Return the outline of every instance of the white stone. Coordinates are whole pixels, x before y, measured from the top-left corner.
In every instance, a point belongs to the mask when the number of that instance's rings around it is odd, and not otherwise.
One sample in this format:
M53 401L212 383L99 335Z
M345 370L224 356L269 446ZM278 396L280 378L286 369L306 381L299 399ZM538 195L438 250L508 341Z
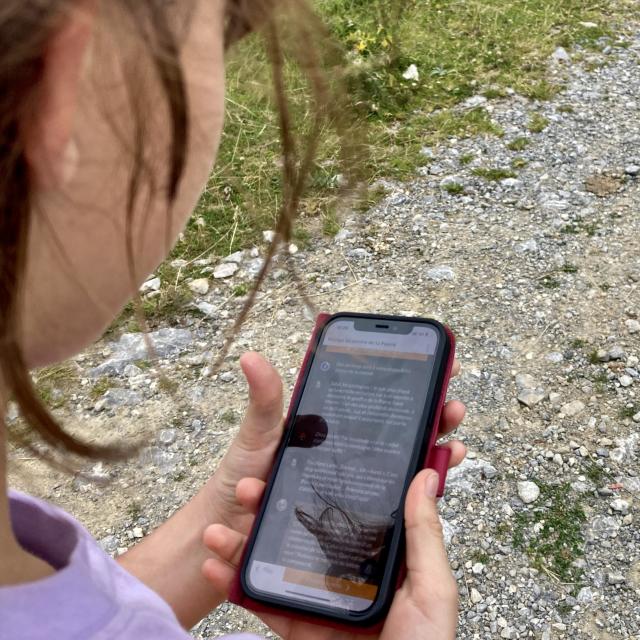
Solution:
M472 588L470 592L470 599L473 604L477 604L481 602L483 600L482 596L477 589L473 588Z
M576 400L571 402L567 403L561 407L561 411L565 416L569 417L573 417L584 411L585 405L582 401Z
M198 295L205 295L209 290L209 280L206 278L201 278L191 281L188 285L189 289Z
M222 263L216 266L213 274L216 279L226 278L234 275L237 271L239 267L237 263L231 262L226 263Z
M197 309L207 316L212 317L216 315L216 307L213 305L205 301L200 301L195 305Z
M571 59L567 51L562 47L557 47L552 55L552 59L557 62L566 63L570 63Z
M273 242L273 241L275 237L275 231L271 230L266 230L262 233L264 241L268 243Z
M617 498L611 502L610 506L612 510L622 514L628 513L629 509L629 502L621 498Z
M518 482L517 487L518 495L525 504L529 504L535 502L538 498L540 494L540 490L538 486L533 482L529 481L521 481L523 482Z
M419 70L415 64L410 64L404 72L403 71L402 77L407 80L414 81L419 81Z
M631 378L631 376L624 374L619 379L620 385L625 388L631 386L633 383L633 378Z
M451 281L455 279L455 273L453 269L449 266L443 265L439 265L428 270L426 275L429 279L437 282L444 281Z
M146 281L140 288L140 293L144 294L150 292L159 290L161 285L161 280L157 276Z
M134 527L132 531L134 539L135 538L140 539L144 537L144 535L143 531L141 527Z
M237 263L241 263L244 258L246 253L244 250L240 250L233 253L229 255L222 259L222 262L226 263L230 262Z
M640 322L634 319L630 319L625 321L625 324L630 334L634 334L640 332Z

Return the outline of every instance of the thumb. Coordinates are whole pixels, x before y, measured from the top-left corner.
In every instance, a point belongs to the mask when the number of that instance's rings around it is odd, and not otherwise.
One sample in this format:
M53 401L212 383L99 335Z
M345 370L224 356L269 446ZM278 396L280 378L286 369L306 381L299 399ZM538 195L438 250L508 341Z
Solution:
M282 382L277 370L260 355L254 352L248 352L241 357L240 362L241 367L249 386L249 405L240 429L238 440L242 447L249 450L255 450L264 448L278 442L281 434L283 403Z
M405 506L405 514L408 578L411 590L421 592L412 594L416 600L425 606L437 602L441 605L449 604L456 610L458 597L456 584L451 571L445 548L442 527L437 508L436 497L439 478L438 473L432 470L424 470L415 477L408 491Z

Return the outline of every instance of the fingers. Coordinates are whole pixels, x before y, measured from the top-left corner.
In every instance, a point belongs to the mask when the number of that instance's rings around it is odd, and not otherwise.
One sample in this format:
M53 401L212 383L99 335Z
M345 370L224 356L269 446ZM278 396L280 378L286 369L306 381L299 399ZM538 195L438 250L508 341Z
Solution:
M238 482L236 489L236 497L240 505L249 513L254 514L257 512L260 505L266 484L264 481L257 478L244 478Z
M452 468L458 465L463 461L467 451L466 447L462 442L457 440L453 440L439 446L445 447L450 449L451 451L448 467Z
M412 589L418 589L424 596L427 602L438 599L440 605L457 608L457 588L449 564L444 544L441 522L437 511L436 496L438 484L438 473L429 469L421 472L414 479L408 491L405 506L405 514L408 576Z
M231 587L235 578L235 572L234 568L220 560L211 558L203 562L202 570L202 574L211 584L214 590L227 597Z
M460 424L465 416L466 408L464 404L457 400L453 400L446 403L443 409L440 421L439 432L441 435L445 435L456 429Z
M252 450L262 449L278 443L281 433L283 408L282 389L282 381L276 369L261 356L254 352L247 352L240 359L240 365L247 381L249 386L249 405L238 436L238 440L245 449Z
M213 524L206 528L203 535L203 541L206 547L216 554L219 560L227 564L233 568L237 568L240 562L247 537L239 532L220 524Z

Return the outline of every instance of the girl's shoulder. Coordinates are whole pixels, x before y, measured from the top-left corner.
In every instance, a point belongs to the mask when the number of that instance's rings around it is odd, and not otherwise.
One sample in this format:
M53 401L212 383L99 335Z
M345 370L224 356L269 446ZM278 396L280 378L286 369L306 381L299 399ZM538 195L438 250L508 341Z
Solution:
M56 571L52 576L35 582L0 588L0 606L2 625L0 636L18 640L81 638L88 640L100 640L117 637L123 640L152 638L160 640L185 639L189 637L179 625L170 607L158 596L125 570L103 550L82 525L69 514L51 504L20 492L9 491L11 520L18 540L26 550L49 563Z

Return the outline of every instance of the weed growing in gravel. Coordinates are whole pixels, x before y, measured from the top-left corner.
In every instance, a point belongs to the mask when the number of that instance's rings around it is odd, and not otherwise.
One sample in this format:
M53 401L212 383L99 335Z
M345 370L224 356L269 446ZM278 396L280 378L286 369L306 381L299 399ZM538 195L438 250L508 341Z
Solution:
M630 406L626 406L619 410L619 416L624 419L631 418L635 415L640 412L640 404L631 404Z
M530 139L526 137L518 137L511 141L506 145L509 150L516 151L523 151L530 143Z
M42 368L34 375L34 384L37 392L44 403L53 408L58 408L63 407L66 403L65 391L75 387L79 381L78 372L76 366L70 363L64 363Z
M601 395L606 392L608 380L608 376L606 372L602 371L593 376L593 381L596 388L596 392ZM592 356L590 354L589 360L593 363Z
M466 153L462 155L461 155L459 159L460 164L463 165L467 165L472 162L475 156L471 153Z
M562 104L557 107L558 112L563 113L574 113L575 109L572 105L568 104Z
M548 289L555 289L560 288L561 284L559 280L551 275L545 275L540 281L541 286Z
M249 289L249 285L246 283L241 283L237 285L232 289L232 294L236 297L240 297L244 296L248 293Z
M513 171L509 169L501 168L477 168L472 171L474 175L476 175L490 181L499 181L507 178L511 178L516 177L517 174Z
M136 501L131 501L127 507L127 513L131 520L136 521L142 514L142 508L140 504Z
M516 158L512 161L511 165L513 169L518 170L523 168L527 166L528 162L526 159L522 158Z
M541 133L548 126L549 122L547 118L536 112L535 112L530 115L530 119L527 127L530 132L535 133Z
M574 565L574 561L584 556L584 538L581 527L586 520L583 498L573 493L568 483L556 485L539 483L541 494L536 506L523 510L516 514L513 535L513 545L526 553L535 568L545 573L555 580L576 585L580 581L582 570Z
M221 421L226 424L231 424L235 423L237 419L236 413L233 409L228 409L223 412L220 416Z
M570 274L574 274L578 272L578 267L575 265L571 263L565 263L562 267L562 272Z
M100 398L110 389L116 386L114 381L112 378L104 377L97 380L94 384L89 391L88 396L92 401L96 401Z
M551 100L559 92L560 86L553 84L544 79L543 79L526 88L523 93L524 95L533 100L546 101Z
M458 195L464 192L464 186L461 184L453 182L449 183L446 183L443 187L444 190L450 194L454 195Z
M605 485L610 476L602 467L592 460L588 460L584 465L584 475L597 487L601 487Z

